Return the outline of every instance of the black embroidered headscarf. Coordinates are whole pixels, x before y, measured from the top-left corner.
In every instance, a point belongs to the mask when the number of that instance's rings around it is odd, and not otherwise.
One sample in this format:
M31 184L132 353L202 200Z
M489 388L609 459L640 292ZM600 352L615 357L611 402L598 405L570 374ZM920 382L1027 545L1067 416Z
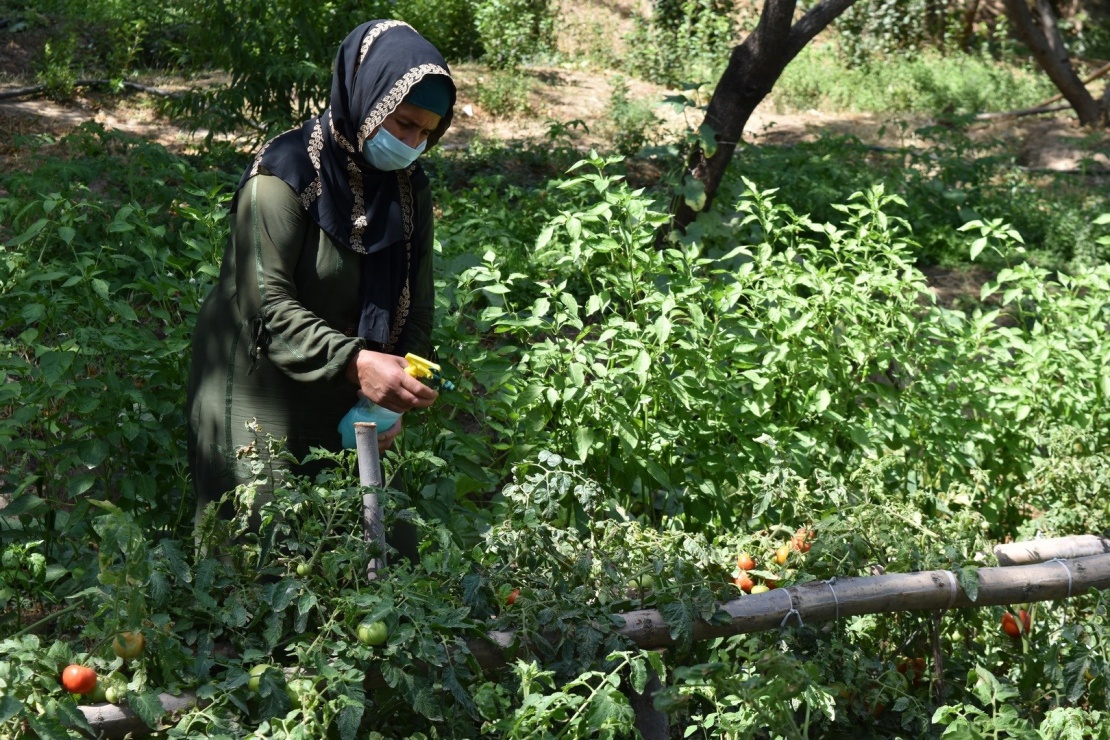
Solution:
M397 20L374 20L358 26L342 43L335 58L330 105L322 114L266 143L239 182L239 189L262 168L291 186L314 222L334 240L363 255L376 255L362 259L360 336L389 350L399 334L397 307L407 299L410 279L418 269L417 261L388 247L405 243L405 252L410 255L413 232L411 194L428 184L419 161L404 170L384 172L371 167L361 155L366 139L396 108L414 86L429 75L441 75L450 91L450 106L426 144L430 150L451 124L456 92L447 64L437 49L410 26Z

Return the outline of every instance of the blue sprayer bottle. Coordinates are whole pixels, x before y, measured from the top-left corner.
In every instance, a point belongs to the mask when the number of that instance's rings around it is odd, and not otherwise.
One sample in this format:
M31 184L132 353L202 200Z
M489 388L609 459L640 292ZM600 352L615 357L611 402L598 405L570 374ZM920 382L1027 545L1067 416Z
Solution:
M352 449L356 447L356 440L354 424L358 422L375 423L380 433L390 429L402 414L382 407L365 398L360 398L339 423L338 428L342 438L342 444L344 448ZM416 355L410 353L405 356L408 365L405 370L410 376L429 381L429 385L438 390L454 390L454 383L442 377L440 366Z

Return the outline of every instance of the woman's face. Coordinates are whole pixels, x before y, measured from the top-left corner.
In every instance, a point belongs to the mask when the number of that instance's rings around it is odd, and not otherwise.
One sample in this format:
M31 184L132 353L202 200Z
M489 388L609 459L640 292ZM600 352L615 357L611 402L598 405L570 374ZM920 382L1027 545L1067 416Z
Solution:
M440 123L442 117L431 111L402 101L395 110L383 121L382 126L392 135L410 147L415 149L425 142Z

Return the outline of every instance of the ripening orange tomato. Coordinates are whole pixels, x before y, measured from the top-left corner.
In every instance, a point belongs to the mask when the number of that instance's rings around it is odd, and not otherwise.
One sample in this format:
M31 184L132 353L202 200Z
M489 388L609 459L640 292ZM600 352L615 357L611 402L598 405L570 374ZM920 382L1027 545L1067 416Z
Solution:
M754 582L746 573L734 578L734 582L744 593L750 593L754 585Z
M756 564L753 558L747 553L741 553L737 559L737 565L738 569L745 571L753 570L755 568Z
M116 655L126 661L136 659L142 654L145 647L145 637L141 631L126 631L119 634L113 641L113 650Z
M790 545L782 545L776 550L774 558L776 563L783 566L788 560L790 552Z

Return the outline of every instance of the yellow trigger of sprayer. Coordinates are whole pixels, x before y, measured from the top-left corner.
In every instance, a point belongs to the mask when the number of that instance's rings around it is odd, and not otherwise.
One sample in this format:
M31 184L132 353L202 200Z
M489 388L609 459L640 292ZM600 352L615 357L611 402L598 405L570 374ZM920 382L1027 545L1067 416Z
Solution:
M404 356L408 364L406 371L410 376L420 379L430 379L432 388L447 390L454 390L455 386L453 382L443 377L439 365L409 352Z

